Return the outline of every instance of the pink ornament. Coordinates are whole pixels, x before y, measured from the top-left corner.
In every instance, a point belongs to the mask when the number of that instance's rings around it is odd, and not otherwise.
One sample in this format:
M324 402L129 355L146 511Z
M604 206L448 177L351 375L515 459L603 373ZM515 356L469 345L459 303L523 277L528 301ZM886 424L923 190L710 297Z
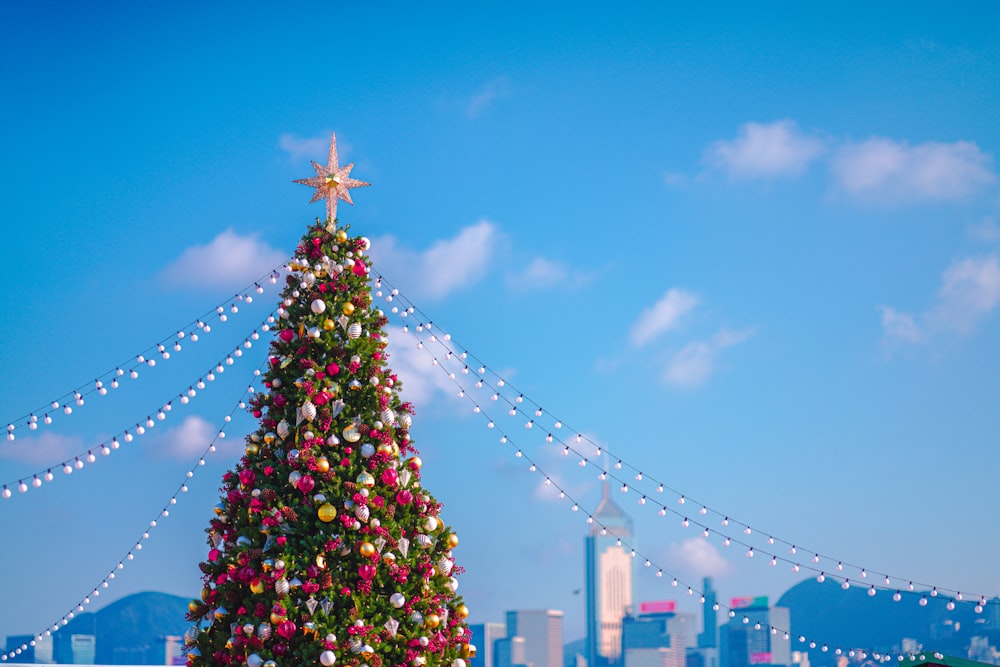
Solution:
M305 475L301 477L297 483L297 487L303 494L307 494L312 491L315 485L315 481L313 479L310 475Z
M276 631L280 636L286 639L290 639L294 636L296 629L295 623L286 619L278 624Z
M366 580L370 580L373 579L376 573L376 566L369 564L366 564L359 566L358 571L360 577Z
M352 270L356 276L364 276L366 272L366 266L362 260L355 260Z
M386 468L383 472L381 476L382 482L388 486L393 487L398 483L398 473L395 469L391 468Z
M411 503L413 499L412 493L408 490L404 489L397 493L396 498L397 503L401 505L407 505Z
M280 339L285 342L290 342L294 337L294 332L290 329L284 329L279 334Z
M335 363L330 363L326 368L328 375L334 376L338 374L340 370L339 365Z
M208 553L208 560L211 562L215 562L220 558L221 554L220 550L213 548Z
M239 475L241 483L245 486L251 486L255 480L255 474L252 470L244 469L240 471Z

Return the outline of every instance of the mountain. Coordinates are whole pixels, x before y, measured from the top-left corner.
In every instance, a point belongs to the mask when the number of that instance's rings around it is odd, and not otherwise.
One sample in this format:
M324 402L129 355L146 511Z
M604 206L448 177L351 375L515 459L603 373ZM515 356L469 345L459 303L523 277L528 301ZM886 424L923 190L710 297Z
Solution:
M94 635L96 639L94 663L99 664L165 664L165 636L182 636L191 623L185 619L190 599L156 592L144 592L125 597L96 612L80 614L55 635L55 657L58 662L71 662L72 650L70 636L74 634Z
M789 608L793 650L808 651L810 661L814 666L835 664L834 648L861 648L881 650L900 650L904 638L913 639L926 650L938 651L948 655L965 655L972 636L995 636L999 631L988 628L983 614L975 614L975 602L957 602L954 610L946 609L947 599L922 592L901 592L900 602L893 601L893 592L882 590L870 597L866 588L855 586L843 591L839 583L828 581L821 583L811 578L794 586L781 596L776 605ZM829 644L831 650L827 653L798 644L798 635ZM919 601L926 596L927 604L923 607Z

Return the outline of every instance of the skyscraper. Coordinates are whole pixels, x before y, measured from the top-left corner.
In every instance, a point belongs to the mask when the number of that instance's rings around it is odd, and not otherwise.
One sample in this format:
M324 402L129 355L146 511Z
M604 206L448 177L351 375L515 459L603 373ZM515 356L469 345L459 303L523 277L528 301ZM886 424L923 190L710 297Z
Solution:
M735 612L734 618L720 628L720 667L742 667L776 665L787 666L791 664L791 654L789 642L779 634L772 635L770 630L771 626L788 630L790 613L788 608L778 607L769 607L766 596L757 598L739 598L732 601L731 606Z
M586 575L586 602L587 658L589 667L603 667L619 663L621 659L622 620L632 605L632 557L622 541L632 543L633 535L632 521L610 497L608 483L604 483L602 500L593 515L594 520L590 533L585 539Z
M698 636L697 646L700 648L716 648L718 644L717 609L716 611L717 595L712 584L712 579L706 576L703 580L703 588L704 602L702 606L702 612L703 618L702 631Z
M506 612L506 638L497 644L510 640L511 654L511 664L525 664L534 667L563 667L563 612L556 610L520 610ZM512 662L519 659L519 651L515 650L518 638L523 638L523 662Z
M470 637L470 643L477 648L476 663L484 667L499 667L500 663L496 661L494 652L497 640L506 638L506 629L504 623L488 623L469 624Z

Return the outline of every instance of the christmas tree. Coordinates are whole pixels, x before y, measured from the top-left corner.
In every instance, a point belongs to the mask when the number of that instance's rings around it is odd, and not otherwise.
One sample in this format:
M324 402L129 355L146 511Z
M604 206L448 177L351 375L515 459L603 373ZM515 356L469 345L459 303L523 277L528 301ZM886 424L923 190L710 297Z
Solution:
M421 486L421 463L409 434L414 409L400 398L401 383L387 365L386 316L374 306L367 259L369 241L337 225L337 200L351 202L350 189L368 184L349 177L353 163L340 168L333 136L327 166L313 163L317 176L295 182L315 187L314 201L326 198L327 218L310 227L296 249L275 322L263 392L255 394L249 405L260 426L247 437L245 453L235 468L224 475L220 501L210 522L201 599L190 602L188 618L196 623L186 635L189 666L228 665L279 667L308 665L368 667L463 666L474 653L464 619L469 612L458 595L452 551L459 539L440 517L441 505Z

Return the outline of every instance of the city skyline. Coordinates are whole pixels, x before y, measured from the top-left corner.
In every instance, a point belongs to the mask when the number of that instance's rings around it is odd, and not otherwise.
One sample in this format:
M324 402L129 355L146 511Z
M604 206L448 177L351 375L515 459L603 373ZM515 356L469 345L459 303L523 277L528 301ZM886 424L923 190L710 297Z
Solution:
M235 464L254 419L237 407L266 352L269 335L261 326L279 298L267 275L289 258L303 229L326 210L300 185L326 157L331 130L350 176L370 183L337 209L342 222L371 239L372 264L403 297L378 307L415 304L410 322L430 322L489 369L482 389L427 334L392 314L390 363L417 409L412 430L427 482L461 541L455 552L471 622L500 619L508 609L562 608L567 639L585 636L585 541L605 483L640 535L633 575L633 602L674 599L683 613L700 613L698 588L710 576L719 599L781 593L807 577L877 587L877 600L909 587L942 592L928 606L1000 593L1000 536L989 530L1000 460L996 450L1000 333L1000 133L993 115L1000 101L1000 8L979 3L962 12L928 3L846 4L831 12L808 6L620 7L584 3L569 11L514 4L500 10L451 4L386 10L308 2L291 10L260 3L168 7L114 2L86 8L45 1L0 8L0 46L6 73L3 266L1 367L8 384L0 408L16 439L0 442L0 527L13 545L3 555L13 605L0 609L2 633L31 634L140 590L196 596L221 475Z

